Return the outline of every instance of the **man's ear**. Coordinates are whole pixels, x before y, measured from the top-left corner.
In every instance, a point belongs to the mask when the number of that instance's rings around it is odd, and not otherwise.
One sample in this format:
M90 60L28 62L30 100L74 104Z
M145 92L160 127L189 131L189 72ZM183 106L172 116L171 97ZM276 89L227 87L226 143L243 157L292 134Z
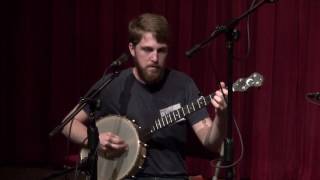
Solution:
M130 42L128 45L129 50L131 55L133 56L131 57L135 57L135 55L134 47L133 43Z

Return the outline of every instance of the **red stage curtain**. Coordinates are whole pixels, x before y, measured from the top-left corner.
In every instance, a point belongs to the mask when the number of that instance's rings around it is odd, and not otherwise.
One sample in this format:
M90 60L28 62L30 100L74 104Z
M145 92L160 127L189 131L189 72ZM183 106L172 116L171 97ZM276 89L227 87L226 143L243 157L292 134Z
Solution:
M252 1L210 0L134 0L97 0L93 1L81 0L55 0L49 1L35 0L3 1L1 7L0 75L1 79L0 97L0 137L1 141L0 158L1 164L55 164L60 162L66 154L66 141L60 134L50 139L48 134L77 102L86 91L102 74L106 66L114 59L127 49L127 24L130 19L144 12L160 13L166 16L172 26L173 34L169 60L169 65L190 75L205 95L216 89L218 81L226 81L226 58L224 37L220 37L189 60L183 55L191 46L207 37L218 24L223 24L232 17L238 16L248 8ZM277 179L320 179L319 167L317 163L320 159L320 137L317 132L320 122L320 107L306 101L305 93L320 91L319 71L320 13L320 0L282 0L275 4L266 4L250 17L250 52L247 56L248 39L245 19L237 26L241 32L240 39L235 45L234 79L247 76L256 71L264 75L265 81L263 86L257 90L253 88L244 93L234 93L234 115L239 125L244 141L245 153L241 162L236 168L236 177L262 180ZM192 169L200 167L205 174L210 174L211 167L202 165L202 161L192 160L187 162ZM240 149L238 136L234 132L235 148L235 158L238 157Z

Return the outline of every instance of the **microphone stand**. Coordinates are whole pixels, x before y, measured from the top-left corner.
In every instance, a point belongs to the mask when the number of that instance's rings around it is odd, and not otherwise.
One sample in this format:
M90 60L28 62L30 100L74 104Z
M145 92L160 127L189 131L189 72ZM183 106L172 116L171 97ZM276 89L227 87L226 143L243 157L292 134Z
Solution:
M227 57L227 77L228 95L228 99L227 103L228 107L227 112L228 116L227 123L227 133L226 137L224 141L224 149L222 165L227 167L224 175L226 180L233 180L235 175L234 167L231 165L233 161L233 153L234 151L232 134L233 110L232 106L233 92L232 88L233 80L232 82L233 70L233 55L234 43L239 37L239 31L235 29L239 22L246 17L255 11L259 7L266 3L273 3L277 0L262 0L238 17L233 19L224 25L220 26L217 26L215 30L210 34L210 36L198 44L197 44L186 52L186 57L190 57L196 52L203 48L212 40L217 37L221 34L225 34L226 39Z
M87 128L88 140L88 146L90 151L87 159L81 162L80 165L81 169L85 171L90 177L90 180L97 180L97 150L99 142L99 134L98 129L96 126L96 121L95 112L100 106L100 101L95 99L99 93L115 79L120 73L117 69L123 62L127 61L128 57L126 54L123 54L116 60L106 69L105 73L109 71L110 69L114 68L113 73L109 76L104 78L102 82L97 89L93 89L86 94L80 101L76 109L72 113L68 114L60 124L49 133L49 136L53 136L62 130L85 106L89 105L90 110L89 117L89 123ZM58 175L62 175L71 171L64 171ZM72 168L73 171L76 168Z

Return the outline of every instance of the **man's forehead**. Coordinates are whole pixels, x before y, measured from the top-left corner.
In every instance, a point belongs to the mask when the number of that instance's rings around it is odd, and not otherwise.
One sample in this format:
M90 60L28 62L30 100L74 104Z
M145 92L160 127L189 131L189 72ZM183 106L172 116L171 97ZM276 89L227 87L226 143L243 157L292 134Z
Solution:
M161 48L165 48L169 46L165 43L162 43L158 42L156 38L154 37L152 33L145 33L142 37L139 43L137 44L143 47L148 47Z
M143 48L148 48L157 49L168 48L168 45L166 44L149 44L145 43L147 44L142 43L137 45Z

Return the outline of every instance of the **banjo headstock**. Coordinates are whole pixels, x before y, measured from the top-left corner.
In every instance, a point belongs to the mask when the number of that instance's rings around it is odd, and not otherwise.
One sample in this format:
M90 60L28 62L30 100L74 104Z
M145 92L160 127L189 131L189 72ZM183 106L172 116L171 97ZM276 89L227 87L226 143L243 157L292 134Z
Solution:
M234 84L233 82L233 88L232 86L233 92L243 92L247 90L248 88L253 87L258 87L262 86L264 79L262 75L256 72L255 72L251 74L251 75L246 78L242 78L238 79Z

